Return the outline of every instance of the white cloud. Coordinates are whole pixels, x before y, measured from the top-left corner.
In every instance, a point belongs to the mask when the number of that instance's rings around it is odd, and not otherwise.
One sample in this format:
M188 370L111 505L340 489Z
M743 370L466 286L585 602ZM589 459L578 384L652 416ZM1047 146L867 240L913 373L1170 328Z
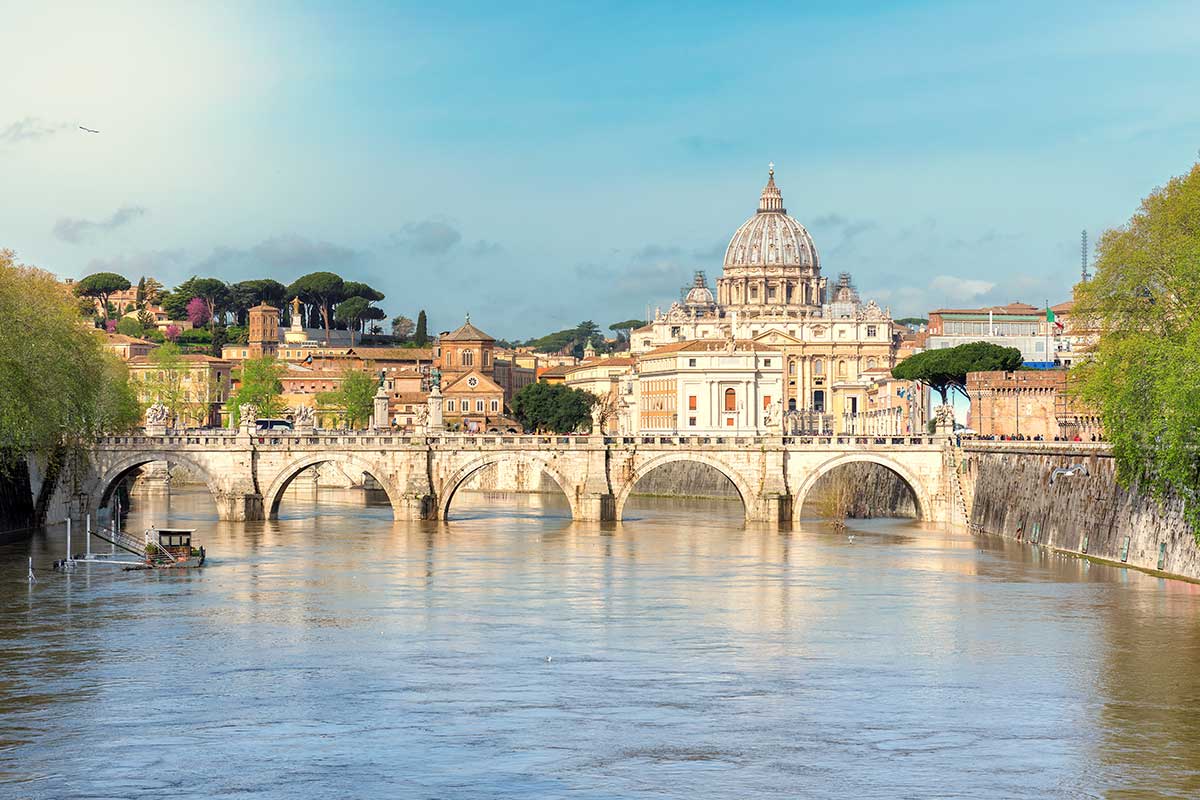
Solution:
M939 275L930 282L930 291L934 293L956 301L964 301L973 300L993 290L997 284L988 281L969 279L946 275Z

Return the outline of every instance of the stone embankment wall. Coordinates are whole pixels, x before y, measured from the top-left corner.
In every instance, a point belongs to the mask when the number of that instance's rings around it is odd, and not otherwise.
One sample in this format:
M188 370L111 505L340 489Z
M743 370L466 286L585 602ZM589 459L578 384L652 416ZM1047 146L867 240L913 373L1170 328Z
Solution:
M1200 580L1200 548L1183 516L1181 503L1175 499L1162 503L1132 488L1121 488L1115 480L1115 463L1106 444L1058 443L964 442L961 479L969 504L972 527L981 531L1022 539L1053 548ZM1083 465L1088 474L1060 475L1050 484L1054 469Z

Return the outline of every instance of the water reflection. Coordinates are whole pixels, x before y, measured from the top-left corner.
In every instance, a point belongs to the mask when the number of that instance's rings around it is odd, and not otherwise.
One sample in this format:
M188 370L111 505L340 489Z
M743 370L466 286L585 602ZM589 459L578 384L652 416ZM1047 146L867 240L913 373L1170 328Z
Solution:
M153 522L194 527L211 554L212 568L183 574L123 573L92 565L68 576L48 571L65 547L60 528L0 550L0 797L514 797L803 797L1196 796L1200 636L1196 587L1051 554L1030 545L947 532L905 520L854 522L852 538L812 522L787 531L744 523L738 502L632 499L621 525L576 524L559 494L506 496L459 493L451 524L393 522L385 499L354 490L321 490L285 497L275 522L219 523L204 491L175 490L167 500L135 496L128 527L137 531ZM42 581L31 588L23 577L31 553Z

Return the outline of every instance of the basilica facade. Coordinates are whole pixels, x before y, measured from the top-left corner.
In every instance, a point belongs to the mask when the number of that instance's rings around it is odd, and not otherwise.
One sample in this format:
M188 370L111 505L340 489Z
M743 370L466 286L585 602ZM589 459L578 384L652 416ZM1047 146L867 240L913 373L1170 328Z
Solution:
M644 431L670 429L687 432L694 417L686 406L692 396L720 398L719 427L725 427L724 407L755 410L738 416L736 428L761 432L852 432L870 392L889 379L900 339L889 312L873 301L862 303L848 273L841 273L832 286L823 274L816 244L802 224L788 214L772 168L755 213L735 231L727 247L715 295L702 272L697 272L692 284L668 310L658 309L652 322L632 332L630 381L638 381L640 363L662 365L662 356L687 342L723 342L723 347L710 349L728 360L754 352L756 367L753 385L748 385L744 376L721 385L720 367L696 371L698 359L677 360L679 375L655 371L655 387L674 387L678 411L672 424L663 417L662 408L647 409L635 427Z

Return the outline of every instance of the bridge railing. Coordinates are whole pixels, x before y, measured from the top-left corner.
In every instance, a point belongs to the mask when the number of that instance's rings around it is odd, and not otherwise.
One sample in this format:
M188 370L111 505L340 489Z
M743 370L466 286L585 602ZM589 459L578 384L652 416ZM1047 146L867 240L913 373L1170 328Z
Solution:
M441 433L422 435L391 431L349 431L316 430L312 431L263 431L250 434L250 443L259 448L324 447L357 446L399 448L455 448L500 447L516 449L586 449L598 447L695 447L772 448L811 447L861 448L866 449L940 445L946 438L926 434L913 436L845 434L823 435L608 435L604 436L570 435ZM222 448L235 446L241 432L229 429L191 429L150 436L144 432L102 437L97 441L100 447L166 447L193 446Z

